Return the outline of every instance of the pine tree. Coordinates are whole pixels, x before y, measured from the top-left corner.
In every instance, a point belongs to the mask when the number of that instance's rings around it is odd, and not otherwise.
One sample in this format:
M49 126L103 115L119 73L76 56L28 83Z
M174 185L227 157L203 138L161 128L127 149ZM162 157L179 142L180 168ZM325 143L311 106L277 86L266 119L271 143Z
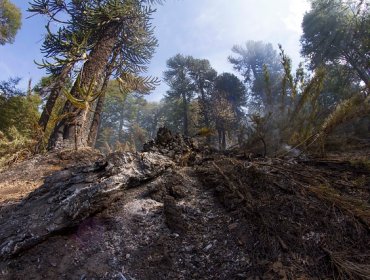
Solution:
M50 22L58 22L64 25L54 34L47 28L49 32L44 44L44 51L47 57L54 57L52 62L44 61L41 66L47 68L53 73L61 73L67 66L72 65L70 73L82 64L77 70L77 77L70 92L65 92L68 98L63 110L63 117L57 124L49 142L51 149L59 147L61 148L84 147L91 145L95 142L90 132L92 127L96 128L96 117L100 116L92 113L96 109L101 110L101 105L104 101L103 97L107 83L110 77L119 78L126 90L128 82L138 85L138 81L149 90L157 80L136 77L138 73L146 70L146 64L150 59L157 44L150 22L150 16L155 10L145 4L160 1L118 0L95 1L95 0L85 1L35 0L30 10L32 12L43 14L49 17ZM59 14L69 15L68 20L57 18Z
M198 59L190 58L190 76L194 85L195 90L198 96L198 101L200 110L200 114L202 119L201 127L209 129L211 128L211 121L210 117L211 113L211 105L210 105L214 82L217 76L217 72L212 68L209 61L205 59ZM210 140L208 136L208 143Z
M187 136L189 135L189 107L192 99L194 95L194 85L190 76L190 65L191 57L179 54L167 60L167 68L169 69L164 72L164 81L169 85L170 89L167 93L167 98L170 99L175 100L177 99L181 101L182 110L183 126L183 134Z
M304 17L302 25L303 29L303 35L301 39L302 47L302 54L311 60L311 68L316 68L323 64L326 65L336 64L341 65L345 64L352 71L365 83L368 92L370 89L370 16L369 2L361 0L356 1L340 0L316 0L312 1L312 8Z

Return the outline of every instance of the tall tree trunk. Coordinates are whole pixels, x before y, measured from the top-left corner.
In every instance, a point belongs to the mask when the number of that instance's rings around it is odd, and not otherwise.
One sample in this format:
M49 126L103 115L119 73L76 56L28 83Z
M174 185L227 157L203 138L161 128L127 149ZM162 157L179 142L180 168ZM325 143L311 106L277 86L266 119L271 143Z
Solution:
M104 80L101 90L101 94L98 99L97 104L95 109L91 127L89 134L88 140L88 144L89 146L94 148L96 144L98 134L100 127L101 121L101 117L105 100L106 92L107 89L109 84L109 80L114 68L114 66L117 56L117 51L115 51L108 65L106 70L106 74Z
M98 99L97 104L95 109L91 127L88 138L88 146L93 148L95 147L98 134L101 121L101 116L105 100L106 92L106 86L105 89L103 84L102 92L99 98Z
M106 93L107 87L108 89L109 80L113 63L113 61L111 61L110 65L104 80L101 90L101 94L98 99L97 104L95 109L91 127L89 134L88 140L88 144L89 146L94 148L95 147L98 134L101 121L101 117L105 100Z
M71 102L67 102L63 110L65 117L57 124L49 141L49 149L69 149L89 146L89 137L91 126L93 122L93 113L86 108L84 109L79 109L73 106ZM117 23L111 23L103 33L101 37L89 55L89 60L84 64L83 69L80 74L81 79L76 80L71 91L71 96L80 97L79 88L87 89L91 85L93 85L93 91L100 90L102 86L105 76L108 62L113 50L117 37ZM97 101L90 107L95 109ZM80 81L80 85L77 83Z
M203 85L200 85L201 98L201 102L200 106L203 113L205 127L208 129L210 129L210 121L208 111L206 98L204 90ZM211 142L211 138L209 134L208 136L207 134L206 139L207 144L210 144Z
M188 104L186 96L186 93L182 93L183 105L183 123L184 135L187 136L189 135L188 120Z
M50 118L52 111L54 108L57 99L60 95L64 85L73 66L73 64L69 64L64 67L63 68L60 74L52 88L46 104L44 109L43 110L38 123L41 128L42 128L44 132L46 128Z

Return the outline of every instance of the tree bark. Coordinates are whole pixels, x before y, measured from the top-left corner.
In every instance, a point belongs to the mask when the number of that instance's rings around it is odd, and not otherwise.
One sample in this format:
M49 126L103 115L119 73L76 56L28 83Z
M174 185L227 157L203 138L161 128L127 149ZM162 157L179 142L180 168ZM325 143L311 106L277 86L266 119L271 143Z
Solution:
M101 117L105 100L106 92L109 84L109 80L114 68L114 63L117 57L117 52L115 52L111 59L111 60L107 68L105 77L101 90L101 94L98 99L95 110L88 138L88 145L93 148L95 147L99 130L101 122Z
M110 75L106 75L101 91L101 94L98 99L97 104L95 109L91 127L89 134L88 141L88 145L91 147L95 147L99 129L101 120L101 117L105 100L106 92L108 86L109 80Z
M69 149L89 146L89 136L94 117L92 112L86 109L79 109L73 106L71 102L67 102L63 110L65 117L57 124L49 141L49 149ZM71 90L71 96L80 97L79 88L87 89L93 83L93 91L100 90L106 73L107 65L117 39L117 29L118 25L115 23L111 23L103 33L101 37L89 55L89 59L85 63L81 72L80 86L77 79ZM97 104L96 100L90 108L95 108Z
M71 70L73 66L73 64L68 64L62 69L61 73L57 79L51 91L44 109L43 110L38 123L44 132L46 128L55 105L56 101L60 95L64 85Z
M100 126L101 121L101 117L105 100L106 94L106 88L104 91L102 88L102 92L98 100L96 105L92 122L88 138L88 146L94 148L96 144L98 134Z

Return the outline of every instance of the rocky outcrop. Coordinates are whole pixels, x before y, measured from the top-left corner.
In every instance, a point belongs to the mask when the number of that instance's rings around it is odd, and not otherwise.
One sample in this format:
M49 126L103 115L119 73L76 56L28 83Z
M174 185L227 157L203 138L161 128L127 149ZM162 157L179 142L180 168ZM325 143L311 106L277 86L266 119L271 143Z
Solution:
M43 186L32 193L17 206L2 210L0 218L0 261L9 258L41 242L51 236L74 227L93 214L98 212L109 206L114 199L123 195L123 190L137 186L158 176L174 163L160 154L145 153L129 153L113 154L103 161L93 163L84 167L72 168L60 171L47 178Z
M164 128L160 128L155 139L148 142L149 143L144 144L143 151L148 152L160 153L170 158L180 165L183 166L194 163L197 159L197 152L199 152L199 148L196 142L192 138L186 137L178 133L174 134L167 128L163 127Z

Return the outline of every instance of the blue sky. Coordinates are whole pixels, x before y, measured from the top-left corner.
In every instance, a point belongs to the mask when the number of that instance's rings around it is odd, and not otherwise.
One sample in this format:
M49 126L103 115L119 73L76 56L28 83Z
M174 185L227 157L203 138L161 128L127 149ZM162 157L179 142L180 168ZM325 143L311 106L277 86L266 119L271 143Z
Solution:
M159 44L150 66L148 74L162 78L162 72L166 69L166 59L178 53L186 55L191 55L197 58L205 58L210 60L211 64L219 73L226 72L233 72L232 66L228 63L227 58L231 53L232 46L236 44L242 45L248 40L260 40L272 43L277 49L277 44L281 43L286 52L291 56L295 66L301 59L299 54L300 46L299 39L301 35L301 23L305 11L309 9L308 0L172 0L168 0L163 6L158 6L157 11L153 19L153 23ZM35 83L45 74L43 70L38 69L33 60L40 61L43 57L40 51L46 21L40 15L26 19L29 15L26 11L29 2L25 0L13 0L11 1L23 10L23 24L13 45L0 46L0 81L17 76L22 78L21 86L25 87L29 78ZM163 83L147 99L152 100L159 100L168 87Z

